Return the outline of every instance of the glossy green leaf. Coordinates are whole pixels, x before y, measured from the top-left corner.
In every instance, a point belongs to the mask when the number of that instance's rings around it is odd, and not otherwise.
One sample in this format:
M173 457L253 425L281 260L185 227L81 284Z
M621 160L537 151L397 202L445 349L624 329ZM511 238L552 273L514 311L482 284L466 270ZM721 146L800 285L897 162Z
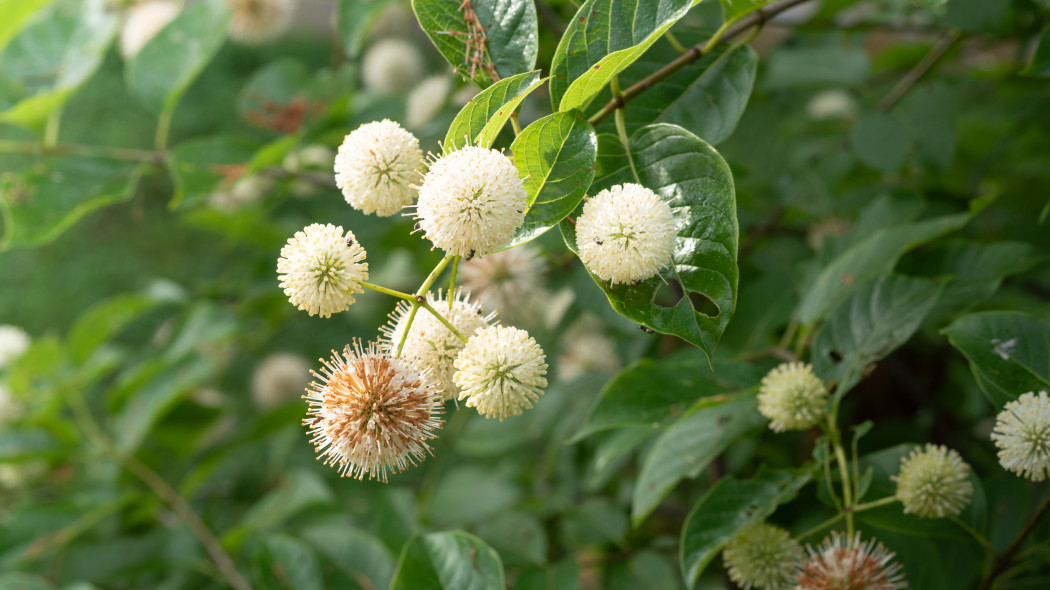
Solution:
M211 60L225 40L228 15L225 0L202 0L186 4L177 17L144 46L127 65L126 74L127 85L147 107L156 112L171 114L183 94Z
M836 395L841 396L850 390L862 377L865 367L889 354L907 341L919 327L926 316L933 308L945 287L946 280L913 278L892 274L884 274L869 282L859 286L847 299L834 310L822 326L814 344L812 360L814 370L824 381L838 383Z
M427 517L433 522L445 524L475 522L490 518L510 508L520 498L522 491L502 474L491 470L470 466L465 466L448 472L437 485L428 506ZM473 493L474 490L485 490L484 494L480 495Z
M731 22L759 9L769 2L769 0L719 0L722 9L723 21L727 22Z
M535 5L532 0L503 0L496 2L474 2L470 4L482 30L467 26L462 0L412 0L412 6L421 27L440 52L461 76L470 78L483 89L494 81L489 71L490 66L500 80L535 69L538 48L538 25ZM476 58L479 42L484 43L484 51L480 60Z
M681 533L680 554L682 572L688 588L693 588L707 565L728 541L749 525L763 520L772 514L778 506L795 498L798 492L810 479L809 472L794 473L786 471L761 471L753 479L739 480L731 475L724 476L694 507L687 518Z
M63 0L38 12L11 40L0 54L0 121L39 128L53 111L61 107L80 86L91 77L100 66L117 29L118 21L115 14L108 10L104 0Z
M1016 312L997 311L972 314L959 318L942 331L950 341L968 360L975 379L991 402L998 408L1016 399L1023 393L1050 389L1050 325L1034 316Z
M1050 77L1050 23L1042 29L1038 39L1036 48L1029 62L1022 72L1025 75L1036 77Z
M56 156L40 158L30 167L20 172L0 175L0 212L3 218L3 232L0 242L1 249L41 245L52 241L75 222L96 209L132 198L136 190L140 170L137 164L110 159Z
M524 185L529 201L529 208L522 226L518 230L508 246L516 245L532 240L555 226L576 209L594 178L597 149L597 138L593 128L578 111L568 113L556 113L535 121L521 132L511 146L515 164L524 179Z
M18 33L21 28L36 11L55 0L0 0L0 49L4 48L13 36Z
M553 106L559 111L566 111L576 108L585 109L610 80L637 59L695 4L701 0L588 0L580 6L561 39L552 62L550 92Z
M811 324L824 318L833 308L846 299L856 286L884 272L892 269L903 254L934 239L964 226L971 218L971 214L957 214L877 230L835 258L822 270L813 283L804 294L794 316L803 324Z
M292 588L299 590L324 590L324 582L320 564L314 551L309 545L295 538L281 534L272 534L265 537L263 544L265 548L265 559L262 565L268 578L278 582L271 587Z
M668 428L656 441L652 449L644 460L632 496L632 518L635 524L640 524L675 486L682 478L694 478L701 472L736 439L748 431L765 425L766 419L758 412L756 398L750 394L727 401L701 400L683 417Z
M205 203L210 194L229 189L241 176L254 156L259 143L240 137L224 135L191 139L176 146L172 151L167 161L167 166L176 187L170 204L170 208L195 206Z
M592 276L605 293L611 305L618 313L658 332L675 335L695 345L710 356L735 310L738 278L737 259L738 227L733 179L729 167L714 148L682 128L666 123L641 128L629 139L640 182L668 201L680 223L671 265L656 276L636 285L612 284ZM622 150L615 141L605 141L599 136L598 170L592 191L627 182L636 182ZM653 301L672 281L684 290L685 296L673 303L662 305ZM564 221L561 226L566 245L577 253L575 227Z
M503 567L498 554L478 537L461 531L449 531L415 535L403 548L390 588L394 590L416 590L425 588L429 590L503 590L505 586Z
M523 73L501 80L478 94L458 113L450 126L443 143L444 148L447 153L471 144L489 148L511 116L526 96L538 87L543 82L538 71Z
M655 428L677 420L700 398L736 392L756 385L763 374L746 363L719 362L718 371L712 371L706 360L694 354L690 357L678 357L667 359L640 359L619 373L607 383L590 411L584 424L572 439L579 440L599 431L633 425L642 425Z
M301 536L332 562L340 570L353 579L366 578L374 588L389 588L395 565L395 558L381 541L365 531L343 524L330 523L313 526L302 531Z
M385 8L391 4L392 0L339 0L337 16L337 30L344 52L348 58L356 60L359 56L366 40L368 31Z

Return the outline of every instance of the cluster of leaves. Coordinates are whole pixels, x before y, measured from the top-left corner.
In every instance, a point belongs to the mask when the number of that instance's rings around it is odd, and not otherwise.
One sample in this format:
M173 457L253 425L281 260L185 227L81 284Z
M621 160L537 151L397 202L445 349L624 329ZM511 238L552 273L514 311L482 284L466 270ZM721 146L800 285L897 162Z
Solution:
M746 43L776 8L758 0L585 2L414 0L421 32L456 71L482 91L461 110L446 106L419 134L425 146L506 146L525 179L531 207L514 244L531 241L544 250L552 271L540 307L567 291L572 302L531 320L555 372L573 319L596 316L628 367L556 381L530 414L495 425L461 411L444 432L436 458L388 485L340 480L315 462L300 425L302 402L258 408L248 393L252 369L272 350L293 350L313 358L376 330L391 302L369 293L350 312L327 322L297 314L276 289L272 263L288 234L318 219L348 226L369 249L374 278L395 286L416 284L436 262L402 220L370 220L349 209L330 185L308 200L289 198L305 182L332 183L280 167L287 156L310 144L337 145L356 125L384 117L403 119L405 101L357 87L357 63L376 17L396 1L340 0L337 57L314 39L290 39L255 51L225 45L225 1L195 1L126 64L110 50L120 19L102 0L0 0L0 245L0 323L20 323L37 336L32 348L1 376L26 412L0 431L0 460L6 465L45 464L47 476L3 492L0 562L0 587L218 587L231 582L218 551L255 587L698 588L723 584L712 562L727 541L750 524L768 517L798 535L839 512L825 444L812 433L770 434L753 395L762 376L783 358L804 358L830 384L844 433L852 435L855 503L890 496L899 461L917 443L935 441L958 449L976 471L974 499L955 522L918 519L891 505L857 514L857 526L896 551L912 588L975 587L993 571L1018 589L1047 583L1046 520L1028 532L1023 562L1000 563L1047 492L1001 470L987 437L990 417L1023 392L1050 388L1045 225L1050 140L1045 79L1050 65L1046 1L953 0L949 3L829 0L804 17L787 12ZM572 218L586 194L635 180L668 199L684 218L672 264L663 275L636 285L609 285L590 276L575 257ZM250 174L273 179L265 198L234 212L213 209L207 196ZM198 514L210 538L186 518L186 507ZM513 134L511 117L529 123Z

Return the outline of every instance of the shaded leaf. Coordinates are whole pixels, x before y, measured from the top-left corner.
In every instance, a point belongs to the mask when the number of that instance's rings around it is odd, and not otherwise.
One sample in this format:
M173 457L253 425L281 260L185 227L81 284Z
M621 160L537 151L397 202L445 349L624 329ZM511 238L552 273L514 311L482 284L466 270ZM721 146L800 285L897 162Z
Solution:
M266 559L261 564L278 583L271 587L294 588L298 590L323 590L324 582L319 562L312 548L298 539L279 534L270 534L264 540Z
M1050 23L1042 29L1038 39L1036 48L1032 55L1031 59L1022 72L1025 75L1036 77L1050 77Z
M369 30L384 9L391 4L391 0L339 0L337 16L337 30L344 52L348 58L355 59L359 57Z
M172 150L167 161L168 170L176 187L170 204L170 208L197 206L206 202L210 194L230 189L235 182L245 173L258 147L257 142L235 136L221 135L223 136L200 137L181 143Z
M444 151L450 152L468 145L475 145L490 148L507 121L527 95L537 88L543 81L537 71L524 73L501 80L476 95L456 116L450 126L443 143Z
M907 160L910 148L917 137L911 127L892 115L881 113L866 113L857 121L852 130L850 138L851 145L859 160L869 166L887 172L896 172Z
M498 554L480 539L463 531L451 531L415 535L405 546L399 560L390 588L394 590L415 590L423 588L438 590L503 590L505 586L503 567Z
M394 557L382 542L367 532L342 524L323 524L310 527L301 532L302 537L310 543L339 569L353 579L358 579L362 576L371 582L374 588L389 588L395 565Z
M21 28L36 11L55 0L0 0L0 49L3 49L13 36L18 33Z

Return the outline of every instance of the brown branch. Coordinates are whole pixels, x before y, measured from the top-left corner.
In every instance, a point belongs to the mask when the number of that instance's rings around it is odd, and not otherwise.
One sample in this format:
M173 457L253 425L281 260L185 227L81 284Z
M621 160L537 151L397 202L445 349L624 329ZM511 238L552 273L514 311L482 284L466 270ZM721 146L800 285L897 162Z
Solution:
M1034 529L1041 519L1050 509L1050 496L1048 496L1041 505L1026 523L1024 527L1008 548L998 557L992 570L982 583L978 590L990 590L993 586L994 581L1008 568L1013 560L1014 556L1023 542Z
M709 45L711 40L692 46L685 53L637 83L624 90L622 97L615 97L607 103L594 115L588 121L594 125L605 119L617 109L622 108L630 100L685 66L689 65L705 55L705 46ZM752 13L726 29L720 41L724 42L736 37L754 27L762 26L766 21L780 13L810 0L785 0L780 3L763 8Z
M949 32L941 39L931 49L916 66L911 69L889 92L876 106L876 111L885 112L892 108L948 51L961 37L961 32L957 29Z

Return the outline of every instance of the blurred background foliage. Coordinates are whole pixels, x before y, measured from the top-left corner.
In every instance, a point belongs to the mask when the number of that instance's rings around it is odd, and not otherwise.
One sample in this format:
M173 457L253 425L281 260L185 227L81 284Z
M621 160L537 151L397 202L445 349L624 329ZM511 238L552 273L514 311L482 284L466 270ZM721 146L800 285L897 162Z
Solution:
M1044 0L828 0L805 3L768 23L750 43L759 58L739 68L744 90L702 89L689 100L712 100L719 112L700 116L689 104L668 116L714 143L733 169L741 230L739 306L713 357L713 375L703 354L671 336L649 335L615 312L555 231L534 242L547 276L503 315L533 333L549 356L553 384L533 411L499 424L451 407L433 458L385 484L347 480L315 460L303 428L305 367L355 338L373 339L394 302L366 292L350 312L322 320L294 310L276 285L275 260L287 236L311 222L343 224L367 247L374 282L411 292L440 257L414 237L409 219L365 217L346 205L331 179L331 158L346 132L375 119L411 120L412 90L427 76L443 101L411 123L425 150L434 151L469 92L418 28L408 4L395 0L301 1L291 31L262 45L223 44L177 102L167 141L171 158L153 161L157 115L132 89L130 69L115 46L98 54L99 65L62 108L57 143L137 150L129 162L74 153L51 155L0 150L0 323L19 326L33 338L28 350L0 370L9 399L0 411L0 588L219 588L227 584L170 494L184 498L255 588L423 588L428 554L451 555L513 588L683 588L678 537L691 508L724 473L750 477L762 465L789 469L810 459L811 433L770 434L763 424L745 424L740 435L711 450L714 460L652 480L653 453L697 453L689 440L667 449L666 434L689 404L671 404L662 420L630 415L633 405L599 425L598 399L646 399L667 388L695 397L753 387L778 360L782 338L822 271L850 250L862 249L901 275L953 278L909 341L877 364L843 405L843 422L877 424L858 444L865 465L874 465L872 488L887 486L907 443L938 442L958 449L979 474L979 493L965 517L1002 551L1048 491L1001 470L988 437L996 408L985 400L967 364L940 331L966 310L1024 310L1037 322L1050 321L1047 224L1050 172L1049 4ZM982 549L957 528L919 523L893 510L872 511L860 524L897 552L913 589L974 587L981 573ZM10 109L33 73L19 69L18 30L0 26L0 109ZM798 533L830 515L827 496L811 486L777 512L776 521ZM1036 530L1011 588L1047 587L1050 521ZM539 1L539 65L546 72L574 2ZM724 18L719 2L706 0L671 30L683 41L705 40ZM371 49L392 38L407 43L419 65L396 61L396 79L366 72ZM28 115L3 118L0 149L46 137L48 123ZM979 214L914 241L900 228L973 209ZM624 78L639 79L677 54L661 39ZM550 112L545 86L523 103L523 125ZM29 2L80 20L81 1ZM695 587L728 587L719 567L709 567ZM637 486L669 484L657 497L641 498ZM139 69L171 71L161 54ZM20 0L5 0L0 13L14 15ZM514 135L506 128L496 145L507 147ZM395 573L399 560L419 578ZM910 77L932 55L929 71Z

